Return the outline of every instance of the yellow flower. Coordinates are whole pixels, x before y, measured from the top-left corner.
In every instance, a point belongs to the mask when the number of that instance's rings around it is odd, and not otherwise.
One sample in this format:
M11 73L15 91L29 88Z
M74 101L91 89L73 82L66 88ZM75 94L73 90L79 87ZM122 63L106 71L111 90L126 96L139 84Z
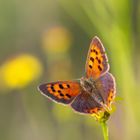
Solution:
M43 43L43 47L47 53L61 53L65 52L69 49L71 42L71 38L70 33L66 28L59 26L55 26L44 32L42 41Z
M2 84L7 87L12 88L21 88L27 85L34 80L39 77L42 71L42 67L40 63L37 58L31 55L27 54L21 54L23 55L19 55L9 60L3 64L0 68L1 83L0 84Z

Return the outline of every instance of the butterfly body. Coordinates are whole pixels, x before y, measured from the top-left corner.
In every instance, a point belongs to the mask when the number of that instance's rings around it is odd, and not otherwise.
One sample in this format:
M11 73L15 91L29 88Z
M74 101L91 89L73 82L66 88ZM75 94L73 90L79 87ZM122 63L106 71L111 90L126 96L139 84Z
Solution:
M92 98L93 98L100 104L104 103L104 101L100 93L100 91L99 91L97 86L96 85L96 80L95 80L91 77L89 78L83 77L80 79L80 83L82 88L85 92L85 94L89 94L91 97Z
M41 84L38 88L41 93L50 99L58 103L60 103L64 105L69 105L76 111L83 114L94 114L98 115L99 111L105 112L109 112L107 111L111 109L111 104L113 101L115 97L116 91L116 87L115 80L111 73L107 72L109 71L109 67L107 55L106 55L104 46L103 45L98 37L94 37L90 45L89 49L86 63L85 68L86 75L81 78L79 82L79 80L65 81L60 81L48 83Z

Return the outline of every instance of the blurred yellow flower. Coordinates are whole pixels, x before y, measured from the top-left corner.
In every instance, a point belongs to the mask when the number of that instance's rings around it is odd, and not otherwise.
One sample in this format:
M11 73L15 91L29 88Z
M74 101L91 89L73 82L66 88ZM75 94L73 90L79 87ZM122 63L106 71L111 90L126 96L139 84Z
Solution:
M43 47L47 53L61 53L65 52L69 49L71 42L71 36L69 31L65 28L61 26L55 26L44 32L42 41L43 43Z
M21 54L23 55L19 55L6 62L0 67L0 71L1 81L4 86L11 88L21 88L27 85L34 80L39 77L42 71L42 67L38 59L35 57L31 55L27 54Z

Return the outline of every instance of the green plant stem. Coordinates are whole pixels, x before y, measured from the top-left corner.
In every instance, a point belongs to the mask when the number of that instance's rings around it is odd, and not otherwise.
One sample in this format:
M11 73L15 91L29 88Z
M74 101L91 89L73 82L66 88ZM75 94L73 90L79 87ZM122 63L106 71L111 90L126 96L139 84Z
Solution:
M108 129L107 125L105 121L101 122L102 129L104 138L104 140L109 140L108 133Z

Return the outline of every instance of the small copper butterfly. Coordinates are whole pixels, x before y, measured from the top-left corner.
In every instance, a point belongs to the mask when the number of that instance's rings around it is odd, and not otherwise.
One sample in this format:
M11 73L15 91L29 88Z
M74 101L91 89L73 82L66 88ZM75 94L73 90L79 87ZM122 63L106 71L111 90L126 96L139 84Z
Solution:
M99 111L107 112L107 111L111 109L111 104L115 97L116 89L115 80L111 73L107 72L109 71L109 65L107 55L106 55L104 47L99 38L95 36L92 41L89 49L86 63L85 68L85 74L80 80L66 81L60 81L49 83L45 83L40 85L38 88L41 92L44 95L50 99L58 103L69 105L77 112L85 114L93 114L97 115Z

